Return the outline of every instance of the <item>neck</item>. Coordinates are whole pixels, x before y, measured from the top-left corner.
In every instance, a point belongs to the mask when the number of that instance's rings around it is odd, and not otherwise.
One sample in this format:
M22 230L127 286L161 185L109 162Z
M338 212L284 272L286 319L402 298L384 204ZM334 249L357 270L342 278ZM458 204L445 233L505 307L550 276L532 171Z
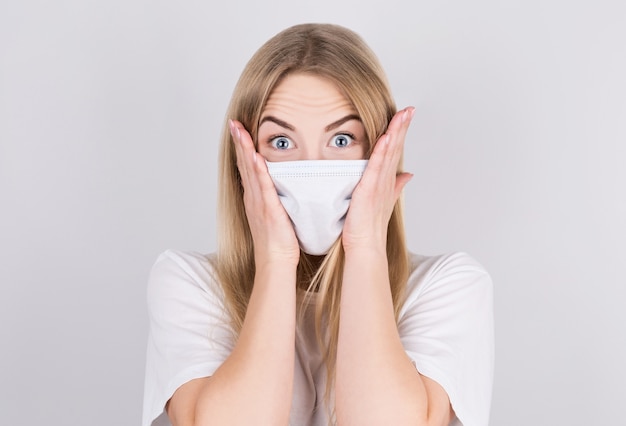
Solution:
M325 255L312 255L302 252L301 251L300 261L298 265L298 288L306 290L309 289L309 286L314 276L318 271L321 266L324 259L325 259ZM317 291L317 288L313 288L312 291Z

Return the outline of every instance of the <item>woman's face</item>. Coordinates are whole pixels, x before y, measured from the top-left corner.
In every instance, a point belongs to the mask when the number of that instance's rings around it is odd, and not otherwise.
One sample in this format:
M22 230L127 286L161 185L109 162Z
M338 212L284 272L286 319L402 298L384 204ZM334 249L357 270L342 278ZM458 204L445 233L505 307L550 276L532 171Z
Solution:
M364 127L356 111L348 100L333 83L326 79L308 74L297 73L286 76L270 95L262 114L258 131L258 152L270 162L306 160L355 160L364 158L368 144Z

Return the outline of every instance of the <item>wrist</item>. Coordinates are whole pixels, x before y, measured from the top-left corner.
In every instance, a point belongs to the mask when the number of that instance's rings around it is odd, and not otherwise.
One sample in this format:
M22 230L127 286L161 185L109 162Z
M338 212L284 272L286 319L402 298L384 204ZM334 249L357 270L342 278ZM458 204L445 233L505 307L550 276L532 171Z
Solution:
M295 272L297 269L298 262L291 259L276 257L267 257L255 257L255 269L257 272L282 271L287 273L290 272Z
M368 232L361 235L343 231L342 238L342 245L346 254L352 252L366 253L371 251L380 255L386 253L387 236L387 232Z
M300 255L300 250L298 246L294 249L275 249L266 247L262 248L258 248L254 250L254 259L257 269L260 267L275 267L288 269L291 268L295 269L299 263Z
M265 262L255 264L255 270L254 287L271 288L280 288L283 293L285 288L293 288L295 291L297 274L297 267L282 263L274 262L275 263Z
M354 259L360 262L364 262L370 259L374 260L377 259L386 258L387 254L386 249L386 244L382 243L375 243L371 242L371 243L344 245L344 250L346 261Z

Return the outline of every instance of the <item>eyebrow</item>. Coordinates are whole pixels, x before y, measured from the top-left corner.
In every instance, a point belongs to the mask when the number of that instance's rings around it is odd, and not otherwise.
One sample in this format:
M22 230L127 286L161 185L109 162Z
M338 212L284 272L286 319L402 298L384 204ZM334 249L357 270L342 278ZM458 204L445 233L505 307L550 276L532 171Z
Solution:
M259 124L259 127L265 122L269 121L274 123L278 125L291 131L294 131L295 129L293 126L284 121L277 118L273 116L266 116L261 119L261 120Z
M354 114L352 114L344 117L326 126L325 131L330 131L340 126L346 122L353 120L361 121L359 116Z
M326 132L330 131L340 126L346 122L353 120L361 121L359 115L352 114L344 117L326 126L325 129ZM266 116L261 119L259 124L259 128L264 122L272 122L282 127L291 131L295 131L295 127L284 121L277 118L273 116Z

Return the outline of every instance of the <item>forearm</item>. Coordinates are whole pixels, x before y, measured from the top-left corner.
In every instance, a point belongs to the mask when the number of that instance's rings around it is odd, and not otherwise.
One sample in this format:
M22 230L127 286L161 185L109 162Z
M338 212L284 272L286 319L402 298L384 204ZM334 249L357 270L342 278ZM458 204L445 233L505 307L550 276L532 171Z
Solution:
M374 425L383 424L406 425L425 425L428 417L428 401L426 389L422 379L406 354L400 340L396 325L389 282L386 253L382 250L367 249L346 253L342 289L336 379L336 408L339 425Z
M255 279L254 287L242 329L235 347L230 356L206 383L199 395L196 407L196 425L215 424L243 424L274 425L287 424L292 400L295 331L295 269L281 265L273 268L269 266L258 269Z

